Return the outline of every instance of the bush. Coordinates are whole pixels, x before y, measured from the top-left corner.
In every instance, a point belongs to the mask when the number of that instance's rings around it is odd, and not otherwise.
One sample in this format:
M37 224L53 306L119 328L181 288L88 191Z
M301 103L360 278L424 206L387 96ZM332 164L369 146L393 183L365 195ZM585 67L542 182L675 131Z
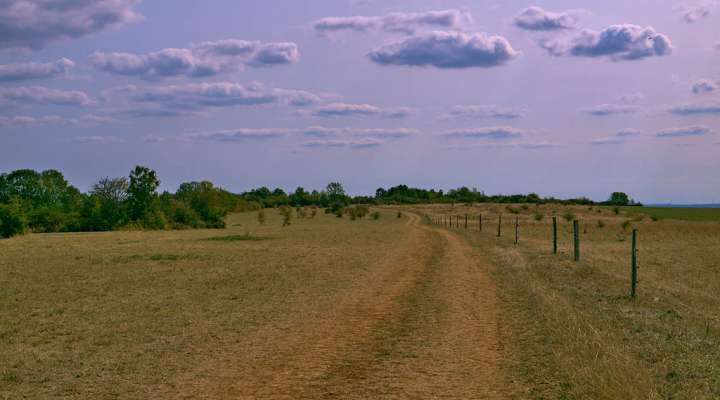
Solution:
M264 225L266 221L266 218L264 210L260 210L259 212L258 210L257 218L258 222L260 225Z
M375 220L379 220L380 218L380 213L376 211L372 213L372 219Z
M537 212L534 215L534 219L537 221L541 221L544 217L543 213Z
M290 226L291 224L292 218L293 212L292 214L292 210L293 209L288 206L281 206L279 210L281 215L283 218L283 226Z
M612 210L615 215L619 215L620 213L620 207L616 206L615 205L612 209Z
M632 225L630 220L625 220L621 225L622 229L625 230L626 230Z
M597 223L598 228L604 228L605 226L605 224L603 220L598 220Z
M7 238L18 235L23 234L27 231L27 220L25 216L22 212L19 203L15 202L13 202L4 205L0 204L0 237Z
M397 216L397 218L402 218L403 215L401 211L398 211Z
M522 206L521 204L521 209L526 211L529 210L529 206L527 204L523 204Z
M567 221L570 222L574 220L575 220L575 215L573 212L569 211L567 211L567 212L563 214L563 218Z
M349 207L346 209L346 213L350 216L351 220L355 220L358 218L363 218L369 213L369 209L367 206L363 205L355 205L357 206Z
M506 209L510 214L519 214L520 212L520 210L519 209L512 206L507 206Z
M657 222L661 220L661 218L659 216L655 215L651 215L651 219L653 222Z

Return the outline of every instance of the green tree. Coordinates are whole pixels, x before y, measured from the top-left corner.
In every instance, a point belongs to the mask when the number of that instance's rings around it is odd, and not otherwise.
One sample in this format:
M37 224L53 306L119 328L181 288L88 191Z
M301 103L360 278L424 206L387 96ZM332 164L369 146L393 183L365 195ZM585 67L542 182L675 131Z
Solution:
M157 196L157 189L160 183L156 175L155 171L143 166L136 166L130 174L129 179L127 203L129 216L131 220L139 222L150 222L157 219L154 214L156 210L153 209L154 203Z
M327 196L330 203L335 203L337 202L342 203L346 203L346 194L344 188L342 184L338 182L332 182L327 185L325 192L326 191Z
M630 200L628 195L622 192L613 192L610 197L608 201L609 204L614 205L621 206L625 206L630 204Z
M6 204L0 204L0 237L7 238L24 233L27 229L27 221L25 216L22 211L20 203L17 198L13 198Z

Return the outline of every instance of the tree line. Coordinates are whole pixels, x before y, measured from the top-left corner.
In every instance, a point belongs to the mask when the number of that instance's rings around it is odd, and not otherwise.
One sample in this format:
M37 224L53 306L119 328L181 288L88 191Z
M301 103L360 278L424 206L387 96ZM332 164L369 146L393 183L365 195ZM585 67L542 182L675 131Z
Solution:
M28 231L39 232L102 231L121 229L170 229L225 228L225 218L228 213L286 206L297 207L316 206L336 212L351 204L375 205L392 204L453 203L529 203L598 204L586 198L564 200L552 198L543 198L533 193L525 195L486 195L482 192L464 187L448 191L413 188L404 185L377 189L375 196L349 196L340 182L331 182L322 190L308 191L300 186L290 193L278 188L273 190L263 187L236 194L215 186L208 181L182 183L175 193L158 191L160 182L155 171L144 166L136 166L127 177L101 178L85 194L67 182L58 170L35 171L27 168L0 174L0 237L8 237ZM622 205L637 205L624 193L616 192L603 204Z

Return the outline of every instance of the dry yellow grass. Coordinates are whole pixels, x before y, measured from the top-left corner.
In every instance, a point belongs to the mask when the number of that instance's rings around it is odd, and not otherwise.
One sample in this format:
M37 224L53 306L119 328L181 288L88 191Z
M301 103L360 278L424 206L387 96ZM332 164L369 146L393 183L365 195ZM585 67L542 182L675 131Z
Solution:
M507 338L500 331L495 283L467 244L454 235L422 224L418 215L407 213L400 219L395 211L387 210L378 221L367 219L352 222L323 214L282 229L279 215L269 211L267 224L260 226L254 213L232 216L226 231L120 232L93 234L30 235L0 242L2 293L0 319L0 398L132 398L377 398L511 398L522 390L506 367L513 355L505 351Z
M720 388L720 319L717 295L720 291L720 222L638 221L626 214L615 215L610 209L550 206L507 209L503 204L474 207L427 206L403 208L403 218L397 218L397 208L385 209L379 221L364 219L353 222L320 213L315 219L299 219L284 229L279 214L268 210L266 224L259 225L256 213L231 215L227 230L28 235L0 242L0 398L144 399L149 398L423 398L612 399L719 398ZM560 217L560 255L550 255L550 215L571 212L582 221L582 260L572 262L570 224ZM483 212L486 230L481 234L472 219L468 230L424 226L418 215L476 215ZM640 283L638 300L629 300L630 227L621 227L628 220L640 230ZM513 210L521 219L520 246L513 245ZM505 214L502 238L496 238L496 217Z
M647 218L641 221L623 212L619 215L606 208L548 206L508 209L503 205L483 205L478 207L455 206L430 206L415 208L430 215L485 215L485 233L479 234L476 223L471 223L469 230L452 228L462 235L477 249L492 259L508 327L515 338L512 344L521 357L516 370L521 372L527 385L533 388L550 387L554 394L550 397L586 399L720 399L720 256L720 223L665 220L654 222ZM639 230L640 283L637 301L630 300L630 233L633 227ZM571 223L560 217L570 210L581 222L581 262L573 263ZM560 251L558 255L551 255L551 214L558 214ZM521 222L520 245L514 246L514 215L508 211L517 212ZM503 238L496 238L498 213L504 214ZM535 214L544 215L541 221L535 220ZM630 226L623 230L624 221L630 221Z

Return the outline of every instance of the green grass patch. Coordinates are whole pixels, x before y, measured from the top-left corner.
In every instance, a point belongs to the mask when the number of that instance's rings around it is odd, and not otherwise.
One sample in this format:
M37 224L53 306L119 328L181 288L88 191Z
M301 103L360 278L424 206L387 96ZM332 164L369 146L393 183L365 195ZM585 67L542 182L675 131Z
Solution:
M622 210L630 215L644 214L654 219L670 219L692 221L720 221L720 208L685 208L663 207L622 207Z
M208 238L203 240L216 241L258 241L267 240L268 238L261 237L255 236L248 234L242 235L234 235L220 236Z

